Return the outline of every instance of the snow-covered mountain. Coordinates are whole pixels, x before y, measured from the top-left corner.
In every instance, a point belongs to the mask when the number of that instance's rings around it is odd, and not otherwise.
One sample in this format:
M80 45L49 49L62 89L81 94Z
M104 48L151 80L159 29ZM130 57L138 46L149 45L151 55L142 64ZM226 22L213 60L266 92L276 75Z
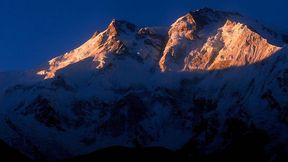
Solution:
M173 150L185 150L189 156L208 155L234 148L238 148L239 142L248 150L263 151L269 160L276 161L284 156L288 149L288 49L282 35L269 29L255 21L244 17L237 13L223 12L205 8L197 11L190 12L177 20L169 27L141 27L125 21L113 20L105 31L95 33L88 41L78 48L49 61L48 66L36 72L22 74L0 73L0 138L12 146L20 150L31 158L41 160L58 160L92 152L104 148L114 146L137 147L162 147Z

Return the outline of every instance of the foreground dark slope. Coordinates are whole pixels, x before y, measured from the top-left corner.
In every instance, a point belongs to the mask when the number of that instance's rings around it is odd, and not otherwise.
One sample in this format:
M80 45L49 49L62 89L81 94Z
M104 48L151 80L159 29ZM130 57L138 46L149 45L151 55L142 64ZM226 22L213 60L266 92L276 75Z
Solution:
M1 153L0 160L2 162L31 162L33 161L21 153L17 150L11 147L4 142L2 141L0 141L0 149Z

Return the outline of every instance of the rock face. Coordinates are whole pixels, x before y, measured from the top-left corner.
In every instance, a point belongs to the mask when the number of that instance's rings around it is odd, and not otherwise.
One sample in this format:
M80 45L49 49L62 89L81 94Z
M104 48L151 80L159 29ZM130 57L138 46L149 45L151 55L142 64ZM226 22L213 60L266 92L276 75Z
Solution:
M21 74L10 75L0 73L0 107L0 138L34 159L53 161L90 153L100 149L112 147L110 151L114 152L114 146L121 146L124 151L134 151L134 147L139 154L151 150L147 148L161 147L165 152L172 153L166 149L173 150L173 156L196 161L198 157L203 160L207 158L223 160L217 156L229 157L227 161L234 161L233 156L247 161L278 161L287 154L288 147L288 86L288 52L287 45L282 41L283 36L264 27L255 21L249 20L236 13L223 12L205 8L197 11L191 12L180 18L169 27L140 27L125 21L113 20L105 31L96 33L83 45L72 51L49 61L48 68L36 70L35 75ZM251 152L255 152L255 158L251 158Z
M281 48L267 42L267 40L259 35L254 29L249 27L238 20L241 16L234 13L215 12L209 9L203 9L203 10L192 12L178 19L171 27L169 31L169 39L159 64L161 71L178 71L211 70L222 69L235 66L239 66L256 63L270 56L279 50Z
M107 29L103 32L94 34L92 38L78 48L72 51L61 56L55 58L49 61L49 69L40 71L37 74L45 76L46 79L54 77L56 72L72 64L74 64L84 60L88 58L93 58L93 66L100 70L106 66L112 65L112 60L114 59L114 55L131 55L131 53L137 54L137 56L131 56L134 57L138 57L145 60L150 59L155 62L161 57L161 51L165 37L165 36L161 30L165 30L166 29L148 28L142 28L140 29L135 25L131 23L124 21L113 20L109 25Z
M219 29L216 35L208 38L208 40L200 50L196 50L191 52L185 59L184 64L184 70L190 70L199 69L204 70L208 69L209 70L222 69L235 66L241 66L256 63L265 59L269 57L276 52L282 48L270 44L258 34L250 30L246 25L228 20L223 27Z

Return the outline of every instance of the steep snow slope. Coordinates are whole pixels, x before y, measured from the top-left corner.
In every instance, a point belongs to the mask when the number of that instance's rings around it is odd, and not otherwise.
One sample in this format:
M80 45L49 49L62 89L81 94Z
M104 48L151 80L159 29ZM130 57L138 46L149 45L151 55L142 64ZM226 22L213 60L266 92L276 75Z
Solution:
M94 58L93 61L94 65L97 69L101 69L106 66L112 66L114 57L114 55L122 55L120 54L130 55L132 57L144 60L148 62L154 66L155 62L158 61L161 56L161 51L165 37L165 28L142 28L140 29L135 25L128 22L124 21L113 20L110 24L106 30L101 33L96 32L91 39L78 48L70 52L63 55L55 58L49 61L49 69L40 71L37 73L40 75L44 75L46 79L54 77L57 71L66 67L70 65L89 58Z
M257 141L254 145L269 146L267 155L277 159L279 152L272 152L278 148L287 149L288 133L288 105L287 101L288 93L288 69L287 60L288 49L277 34L268 30L257 23L246 19L238 14L211 10L210 8L188 13L188 14L178 19L169 29L153 27L140 28L128 22L113 20L106 30L96 34L79 48L49 61L49 68L38 72L43 80L33 79L29 76L27 82L3 86L0 98L0 137L32 158L40 160L56 160L74 156L117 145L132 147L143 147L160 146L174 150L185 148L190 144L189 149L194 150L203 154L207 154L231 148L238 141L249 143ZM269 142L249 140L247 134L268 138Z
M242 16L236 13L219 12L209 9L204 9L195 12L191 12L177 20L171 27L169 31L169 39L159 64L162 71L179 71L183 70L187 71L196 70L210 70L227 68L233 66L239 66L254 63L262 60L268 57L280 49L277 45L270 44L273 42L282 45L281 41L277 41L277 34L273 32L269 33L266 28L255 22L244 20ZM268 37L271 42L266 41Z

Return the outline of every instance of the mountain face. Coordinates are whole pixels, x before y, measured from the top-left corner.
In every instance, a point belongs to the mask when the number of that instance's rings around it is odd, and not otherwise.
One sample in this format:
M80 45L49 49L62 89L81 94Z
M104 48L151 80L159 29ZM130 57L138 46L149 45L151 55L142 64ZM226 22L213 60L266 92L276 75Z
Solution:
M128 57L145 61L151 63L155 68L158 61L162 54L162 49L164 45L166 37L166 30L161 28L139 28L135 25L125 21L121 21L113 20L110 24L106 30L101 33L97 32L93 35L93 37L84 44L78 48L62 56L57 57L49 61L49 68L38 72L39 75L43 75L46 79L54 77L56 72L72 64L80 62L88 58L93 59L93 64L92 68L102 69L108 66L113 66L113 61L118 56Z
M259 29L259 33L263 33L263 37L257 33L253 31L254 29L241 21L242 17L235 13L215 12L212 10L201 10L196 12L191 12L177 20L171 27L169 31L169 38L162 57L160 61L160 67L162 71L178 71L209 70L214 70L227 68L235 66L241 66L258 62L270 56L276 52L281 48L268 42L264 37L266 31Z
M113 20L105 31L95 33L86 43L74 50L49 61L47 67L30 73L12 74L0 73L0 136L3 140L35 160L55 161L90 153L105 148L116 146L135 148L160 147L178 152L189 159L206 156L227 155L245 160L251 160L251 155L255 161L282 161L288 151L288 56L288 49L282 35L267 28L255 21L246 18L237 13L223 12L205 8L197 11L191 12L181 17L169 27L140 27L125 21Z

